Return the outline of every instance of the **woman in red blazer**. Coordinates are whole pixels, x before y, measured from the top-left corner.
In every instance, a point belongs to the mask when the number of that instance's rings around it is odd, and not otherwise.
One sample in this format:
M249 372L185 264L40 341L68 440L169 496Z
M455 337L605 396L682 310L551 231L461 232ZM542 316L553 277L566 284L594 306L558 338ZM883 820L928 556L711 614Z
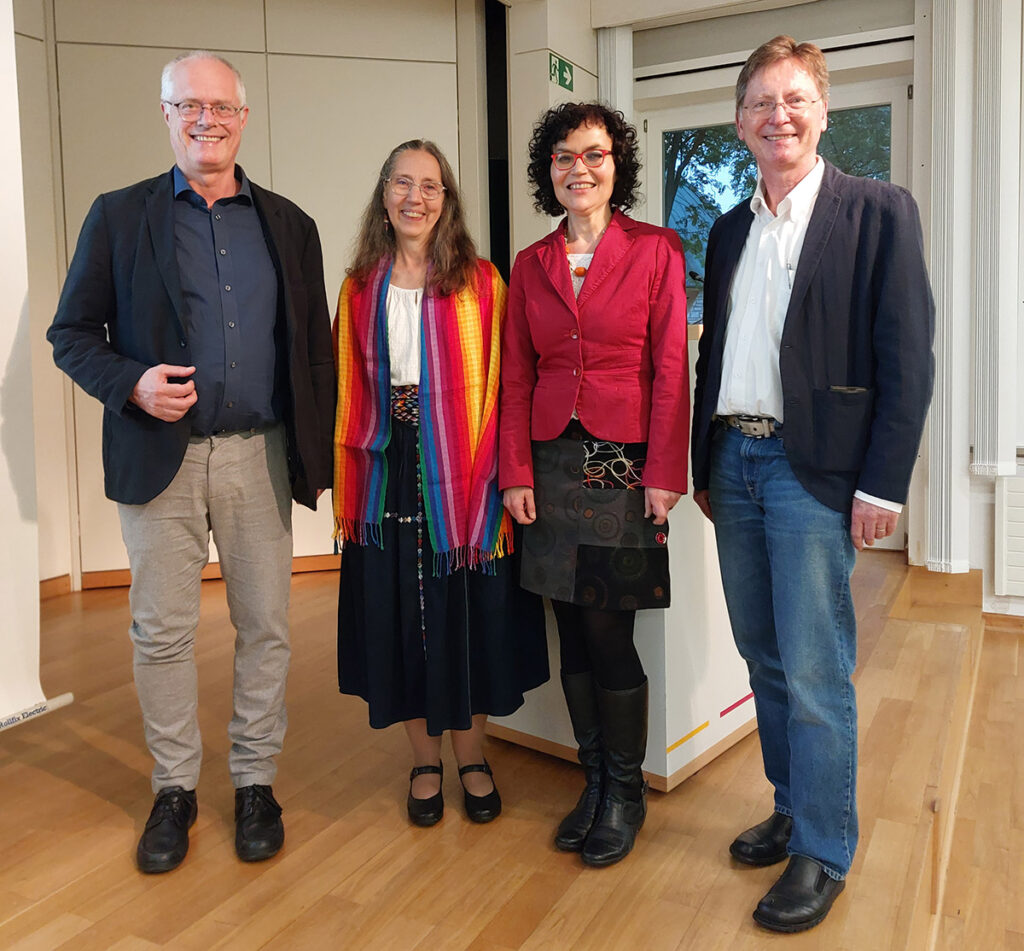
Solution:
M552 216L566 213L557 229L516 256L502 348L499 479L507 509L524 526L521 583L525 588L550 597L558 625L563 686L587 786L556 832L555 845L565 851L580 851L587 865L614 864L629 852L646 815L646 787L642 773L647 731L647 679L632 639L636 610L669 605L667 514L685 490L689 416L684 254L676 232L632 220L622 212L634 204L639 183L636 133L621 114L598 104L568 103L543 114L531 137L529 174L537 210Z

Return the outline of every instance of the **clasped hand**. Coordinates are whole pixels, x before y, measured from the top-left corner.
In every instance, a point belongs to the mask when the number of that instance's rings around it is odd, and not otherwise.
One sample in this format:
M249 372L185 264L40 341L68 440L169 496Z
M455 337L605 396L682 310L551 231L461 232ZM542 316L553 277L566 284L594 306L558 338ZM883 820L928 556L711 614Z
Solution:
M182 383L169 382L171 378L189 377L196 371L194 366L187 367L163 364L159 364L145 371L136 384L128 400L150 415L163 421L174 422L182 418L188 410L198 400L194 381L189 379Z

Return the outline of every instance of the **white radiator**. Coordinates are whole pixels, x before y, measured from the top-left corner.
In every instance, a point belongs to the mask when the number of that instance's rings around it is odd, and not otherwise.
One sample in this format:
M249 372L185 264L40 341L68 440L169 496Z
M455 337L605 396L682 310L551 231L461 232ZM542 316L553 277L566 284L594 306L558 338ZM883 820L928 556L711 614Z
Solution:
M995 557L994 590L996 595L1013 596L1024 596L1024 477L1000 477L996 479L995 496Z

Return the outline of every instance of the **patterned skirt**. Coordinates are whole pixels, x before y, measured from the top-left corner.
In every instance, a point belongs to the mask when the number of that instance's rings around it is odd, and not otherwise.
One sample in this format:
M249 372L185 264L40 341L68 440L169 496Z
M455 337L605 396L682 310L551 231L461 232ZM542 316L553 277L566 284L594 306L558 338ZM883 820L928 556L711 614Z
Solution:
M338 621L338 670L340 691L367 700L371 727L382 728L404 720L424 718L431 736L450 729L468 730L474 714L509 715L524 702L524 692L548 680L547 645L542 600L519 587L517 555L496 559L493 574L463 568L438 577L432 573L433 555L420 492L416 387L393 388L391 440L386 450L388 472L381 546L346 544L342 557Z
M617 610L668 607L671 601L667 544L668 524L656 526L644 514L643 469L646 453L646 443L619 443L595 438L574 419L557 439L533 442L534 493L537 512L536 522L524 528L521 583L529 591L584 607Z

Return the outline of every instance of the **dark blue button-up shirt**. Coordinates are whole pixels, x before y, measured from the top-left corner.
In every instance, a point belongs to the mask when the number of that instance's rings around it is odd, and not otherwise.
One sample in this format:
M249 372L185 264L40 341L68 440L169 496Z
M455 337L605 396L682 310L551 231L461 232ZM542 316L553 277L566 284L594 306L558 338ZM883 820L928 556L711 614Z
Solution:
M193 434L200 435L264 426L278 419L276 324L278 281L246 175L236 166L240 187L237 195L216 201L212 207L190 187L180 168L174 167L174 229L177 260L186 313L185 320L193 362L197 399L191 415Z

